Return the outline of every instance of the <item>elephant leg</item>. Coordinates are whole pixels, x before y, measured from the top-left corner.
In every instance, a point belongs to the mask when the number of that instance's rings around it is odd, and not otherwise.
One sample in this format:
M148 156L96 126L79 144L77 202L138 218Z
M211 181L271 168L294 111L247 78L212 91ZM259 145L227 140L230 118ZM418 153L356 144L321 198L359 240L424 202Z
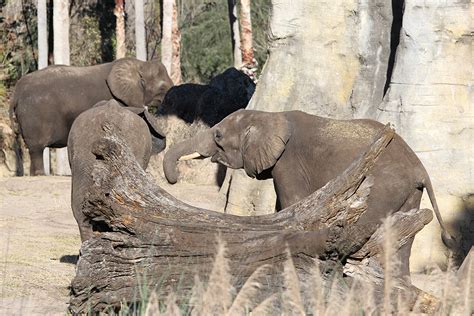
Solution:
M404 277L410 279L410 258L411 250L414 238L409 239L405 245L404 245L397 251L396 256L400 263L399 268L399 276ZM402 206L399 211L404 212L408 211L415 208L419 208L421 200L422 195L423 191L416 189L409 197Z
M30 175L32 176L45 175L44 171L43 158L43 152L44 148L40 147L31 147L33 148L29 148L30 160L31 160L30 169Z

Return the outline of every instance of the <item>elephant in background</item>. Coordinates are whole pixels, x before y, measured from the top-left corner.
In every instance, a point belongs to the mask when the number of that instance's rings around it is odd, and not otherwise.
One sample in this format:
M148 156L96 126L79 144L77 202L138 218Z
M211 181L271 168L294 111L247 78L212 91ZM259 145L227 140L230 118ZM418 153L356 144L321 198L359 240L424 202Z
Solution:
M66 146L69 132L74 121L79 114L89 109L98 102L104 100L114 99L126 106L135 107L151 106L161 104L166 93L173 85L163 64L158 61L143 62L134 58L122 58L113 62L87 67L76 67L60 65L51 66L22 77L17 83L10 110L12 121L16 127L17 139L22 135L29 152L31 159L30 175L43 175L44 171L42 154L45 147L60 148ZM18 163L17 175L23 175L22 163ZM21 158L21 152L16 153Z
M72 173L72 185L71 204L73 213L79 227L82 242L90 238L96 228L93 223L88 222L81 211L87 189L93 184L92 173L93 164L97 160L91 151L93 143L106 135L103 129L104 123L112 126L116 136L123 140L131 149L141 167L146 170L152 152L159 152L165 148L165 136L161 130L156 124L155 118L142 107L123 107L114 99L107 101L103 101L79 115L72 125L67 142L70 166Z
M273 178L280 209L286 208L309 195L343 172L350 164L370 146L376 135L384 128L381 123L369 119L347 120L337 120L315 116L299 111L294 111L274 113L248 110L241 110L230 115L212 128L170 148L165 156L163 164L165 175L170 183L176 183L178 174L176 168L178 160L200 156L211 157L211 161L236 169L244 169L248 176L260 179ZM434 210L441 227L443 240L447 246L454 247L454 241L447 231L440 215L430 179L420 160L399 135L395 135L394 139L380 156L371 170L374 180L368 200L368 210L362 215L357 224L377 227L386 216L397 211L407 211L420 206L423 189L426 188ZM409 257L412 240L402 250L402 275L409 275ZM368 238L372 232L367 230Z
M212 79L208 85L195 84L189 83L175 86L168 91L162 104L157 111L157 116L165 116L174 115L183 120L189 124L193 123L197 120L204 122L207 126L212 127L228 115L238 110L246 107L252 96L255 90L255 83L244 73L232 67Z

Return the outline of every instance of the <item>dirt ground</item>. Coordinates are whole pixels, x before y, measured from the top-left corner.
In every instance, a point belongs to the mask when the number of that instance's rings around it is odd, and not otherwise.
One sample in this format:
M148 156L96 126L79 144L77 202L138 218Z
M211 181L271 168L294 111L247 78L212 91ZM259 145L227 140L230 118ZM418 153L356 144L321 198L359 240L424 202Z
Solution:
M11 177L9 178L0 178L0 315L62 315L66 314L70 281L75 276L75 266L80 246L79 232L70 208L70 177ZM224 206L224 197L219 194L216 186L200 186L188 184L164 187L173 195L190 204L214 210L222 210ZM419 287L439 295L439 289L429 275L413 275L413 280Z
M75 276L75 266L80 246L79 232L70 207L70 177L10 177L0 179L0 315L64 315L67 308L70 281ZM196 186L188 184L165 187L168 192L193 205L216 210L223 209L223 198L219 196L216 186Z

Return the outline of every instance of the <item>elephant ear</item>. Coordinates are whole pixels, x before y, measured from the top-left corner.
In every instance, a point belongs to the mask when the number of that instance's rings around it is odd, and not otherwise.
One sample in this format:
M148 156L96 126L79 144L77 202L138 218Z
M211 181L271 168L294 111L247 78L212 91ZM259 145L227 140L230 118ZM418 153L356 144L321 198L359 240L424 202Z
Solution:
M248 126L243 135L242 149L244 166L247 175L253 178L265 170L273 167L282 154L289 139L291 134L289 123L283 115L267 114L269 119L261 122L261 124L252 124Z
M147 109L143 107L127 107L127 109L133 112L142 118L146 123L149 128L151 135L157 138L162 139L166 138L166 135L158 125L157 120L153 115L149 113Z
M109 88L114 97L122 102L127 106L134 107L141 107L144 105L145 87L145 83L142 74L142 66L145 62L132 58L123 58L114 62L111 70L106 80Z

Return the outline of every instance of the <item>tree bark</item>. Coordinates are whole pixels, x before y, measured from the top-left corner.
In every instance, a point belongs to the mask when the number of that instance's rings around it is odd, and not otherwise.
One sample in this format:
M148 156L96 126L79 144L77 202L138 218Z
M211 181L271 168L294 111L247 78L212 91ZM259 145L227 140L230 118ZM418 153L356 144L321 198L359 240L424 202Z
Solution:
M236 0L228 0L228 11L229 21L231 33L231 37L233 53L234 67L238 69L242 66L242 60L241 43L240 34L239 23L237 15L237 9Z
M115 0L115 5L114 14L116 17L116 59L122 58L126 56L125 35L125 19L124 4L124 0Z
M172 72L173 48L172 37L173 39L173 16L174 0L163 0L163 5L162 9L163 13L162 28L161 53L161 60L169 74L173 73Z
M37 18L38 28L38 70L44 68L48 66L48 40L47 17L47 9L46 0L37 0L37 8L38 14ZM43 157L44 169L45 175L50 175L50 151L48 147L46 147L43 152Z
M372 185L372 178L369 173L376 159L389 143L395 133L387 127L367 151L349 167L344 173L310 196L278 213L265 216L249 217L239 217L192 207L176 199L156 185L155 181L141 169L127 146L113 134L113 126L109 135L95 143L92 150L97 158L92 175L94 184L86 195L83 212L96 229L95 237L82 244L76 276L72 282L70 307L72 312L99 311L111 306L118 307L122 302L133 303L147 299L140 296L140 288L148 293L158 286L163 290L158 295L165 296L171 287L179 286L178 299L183 300L188 297L194 275L206 275L214 259L214 247L216 235L227 244L232 276L238 288L261 265L271 263L272 269L268 272L269 286L267 291L276 291L282 286L278 276L289 251L303 283L309 280L309 272L315 261L327 266L342 265L338 258L350 258L354 261L343 268L357 279L373 282L377 288L383 285L382 264L378 256L381 251L378 240L382 234L376 224L358 226L357 221L367 208L366 202ZM394 226L394 248L399 249L433 218L430 210L412 210L396 215L398 226ZM401 282L400 288L414 302L420 291L407 282ZM368 260L370 264L361 264L362 260Z
M417 154L430 175L442 213L452 231L457 231L463 252L467 253L474 242L474 231L472 225L474 181L473 143L474 135L473 77L474 61L473 56L472 21L473 3L450 0L439 2L424 2L417 0L405 0L404 5L403 23L392 74L384 100L377 108L377 120L384 122L392 122L396 127L398 132ZM422 254L422 258L411 261L414 270L423 270L426 264L438 263L442 265L446 262L445 249L439 238L439 226L433 224L418 237L413 246L413 254Z
M135 0L135 25L136 47L136 58L143 61L147 60L145 33L144 10L144 5L143 0Z
M173 0L172 26L172 64L170 77L175 85L181 84L182 80L181 69L180 57L181 49L181 33L178 26L178 14L176 2L177 1Z
M69 35L69 0L53 0L53 18L54 40L54 64L70 65ZM67 147L64 148L56 149L56 175L71 175L71 171L69 165L67 153Z
M241 39L242 61L244 65L254 65L255 63L253 47L253 39L251 19L251 9L250 0L240 0L241 7L240 8L240 21L242 33Z

